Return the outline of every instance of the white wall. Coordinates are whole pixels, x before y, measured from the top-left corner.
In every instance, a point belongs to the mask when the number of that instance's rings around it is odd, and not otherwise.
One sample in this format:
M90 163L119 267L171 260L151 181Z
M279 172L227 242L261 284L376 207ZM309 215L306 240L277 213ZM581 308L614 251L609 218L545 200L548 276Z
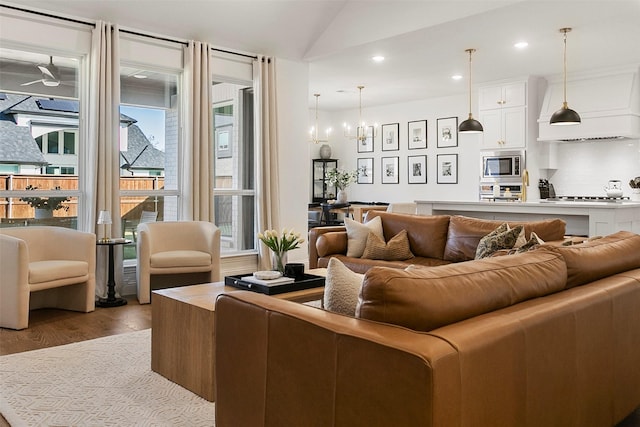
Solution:
M363 119L368 123L378 122L378 134L375 140L373 153L358 153L355 141L345 138L343 134L343 123L346 122L354 128L358 120L358 109L330 113L320 111L318 121L321 132L327 127L333 128L329 144L332 149L332 158L338 159L338 168L352 170L357 169L357 158L374 157L374 184L352 184L348 189L348 199L366 202L375 201L398 202L421 200L478 200L478 196L480 141L481 135L458 134L458 147L450 148L437 148L436 140L437 118L458 117L460 122L467 118L468 97L464 94L371 108L362 108ZM436 184L436 158L438 154L458 154L458 184ZM427 120L428 145L427 149L409 150L407 141L408 121ZM427 184L408 184L408 156L427 155ZM399 141L400 149L396 151L382 151L380 124L399 123ZM399 184L381 184L381 157L399 157ZM311 158L319 158L319 146L309 142ZM313 125L316 111L312 108L309 112L309 123ZM307 188L308 199L311 199L311 187Z
M279 166L278 175L280 187L279 203L281 226L288 229L292 228L306 237L307 233L307 216L310 181L310 161L306 161L310 155L308 147L305 142L308 138L308 123L307 119L308 103L308 65L304 63L291 61L278 58L276 66L278 117L278 124ZM288 252L288 262L308 262L307 242L299 249Z

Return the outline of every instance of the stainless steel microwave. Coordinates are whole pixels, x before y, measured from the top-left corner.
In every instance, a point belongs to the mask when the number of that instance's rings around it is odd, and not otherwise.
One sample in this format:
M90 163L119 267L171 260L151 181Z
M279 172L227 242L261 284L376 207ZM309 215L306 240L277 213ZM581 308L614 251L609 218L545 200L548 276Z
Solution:
M507 179L521 178L522 172L525 167L525 155L524 151L504 151L500 152L482 152L482 179L485 180L506 178Z

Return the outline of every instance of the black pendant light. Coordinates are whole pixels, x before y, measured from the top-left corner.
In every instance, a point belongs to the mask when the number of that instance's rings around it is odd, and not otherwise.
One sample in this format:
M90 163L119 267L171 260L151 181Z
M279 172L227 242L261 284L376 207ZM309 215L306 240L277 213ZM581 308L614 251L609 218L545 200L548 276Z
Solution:
M472 113L472 101L471 97L472 89L472 72L471 68L472 60L472 54L477 50L475 49L471 48L464 51L469 53L469 114L468 119L463 121L459 126L458 131L461 133L479 133L483 132L483 127L481 123L473 118Z
M566 98L566 90L567 86L566 81L566 70L567 66L566 53L566 47L567 33L571 31L571 28L563 28L559 30L563 34L564 44L564 63L563 67L564 69L563 73L564 77L563 84L563 106L553 114L550 119L550 125L575 125L581 123L581 118L577 112L569 108Z

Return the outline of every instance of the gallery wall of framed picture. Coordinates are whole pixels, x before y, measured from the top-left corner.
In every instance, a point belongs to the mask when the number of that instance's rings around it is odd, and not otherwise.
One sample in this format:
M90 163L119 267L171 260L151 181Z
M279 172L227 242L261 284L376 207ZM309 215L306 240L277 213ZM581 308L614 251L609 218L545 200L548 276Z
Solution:
M357 142L357 153L367 153L372 157L357 157L357 169L358 173L356 183L361 184L373 184L377 182L384 184L403 184L406 176L406 184L426 184L430 182L437 184L458 184L458 117L451 117L437 117L432 121L425 119L410 120L404 123L385 123L379 129L369 125L366 130L366 139ZM429 145L429 126L432 122L431 136L435 135L436 139L435 144ZM406 155L389 156L384 154L404 151ZM381 155L375 155L376 147ZM379 169L373 165L379 161ZM432 152L433 156L427 154ZM430 167L428 162L432 162Z

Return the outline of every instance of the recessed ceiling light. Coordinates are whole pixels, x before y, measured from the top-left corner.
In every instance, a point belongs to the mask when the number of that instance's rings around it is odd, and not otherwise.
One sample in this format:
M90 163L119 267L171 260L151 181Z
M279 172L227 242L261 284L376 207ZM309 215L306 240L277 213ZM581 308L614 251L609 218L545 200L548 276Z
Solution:
M372 57L372 60L376 62L380 62L384 61L385 57L380 55L377 55Z
M521 41L514 44L514 47L518 49L523 49L527 47L528 46L528 42L524 41Z
M462 75L458 74L454 75L453 75L450 77L454 80L460 80L464 77Z

